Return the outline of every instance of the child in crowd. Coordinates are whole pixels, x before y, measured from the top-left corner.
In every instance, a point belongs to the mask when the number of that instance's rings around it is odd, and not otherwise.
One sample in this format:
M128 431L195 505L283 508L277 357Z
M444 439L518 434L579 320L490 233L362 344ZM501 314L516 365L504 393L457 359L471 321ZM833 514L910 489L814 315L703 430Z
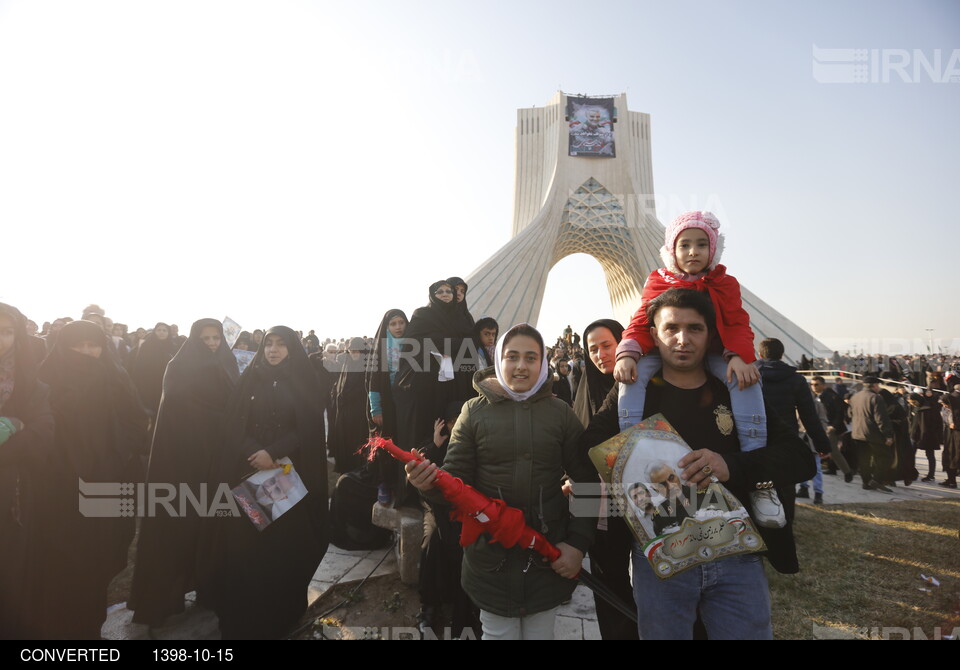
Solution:
M751 451L766 446L766 421L759 372L753 363L756 359L748 313L743 309L739 283L719 264L724 238L718 231L720 223L711 212L692 211L679 216L665 229L665 243L660 251L664 266L652 272L644 285L641 304L628 326L618 347L614 378L621 383L619 406L621 431L642 420L648 382L661 366L646 315L646 305L661 293L672 288L685 288L708 292L716 310L718 342L713 345L724 354L707 356L710 370L717 377L726 380L731 392L732 411L742 451ZM771 490L751 493L757 523L765 526L782 527L786 521L775 492Z
M560 486L565 473L577 484L596 481L596 474L577 449L582 426L570 407L552 394L542 335L526 323L511 328L497 343L494 368L475 373L474 385L480 395L466 402L452 432L442 468L490 497L499 498L524 512L526 523L546 536L561 552L560 558L548 565L524 546L507 548L484 535L464 549L461 579L463 588L480 610L483 639L553 639L557 609L571 598L584 554L592 541L596 518L570 516L568 503ZM428 493L433 488L436 466L428 459L419 464L406 464L408 479L415 488ZM426 494L431 503L442 503L435 492Z

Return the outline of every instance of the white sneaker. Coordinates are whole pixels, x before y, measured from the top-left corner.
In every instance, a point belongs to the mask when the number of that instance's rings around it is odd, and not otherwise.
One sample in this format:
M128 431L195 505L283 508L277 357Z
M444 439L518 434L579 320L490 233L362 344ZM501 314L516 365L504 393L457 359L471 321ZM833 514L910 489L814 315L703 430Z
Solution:
M753 518L759 526L770 528L783 528L786 524L786 519L783 507L774 488L753 491L749 494L753 510Z

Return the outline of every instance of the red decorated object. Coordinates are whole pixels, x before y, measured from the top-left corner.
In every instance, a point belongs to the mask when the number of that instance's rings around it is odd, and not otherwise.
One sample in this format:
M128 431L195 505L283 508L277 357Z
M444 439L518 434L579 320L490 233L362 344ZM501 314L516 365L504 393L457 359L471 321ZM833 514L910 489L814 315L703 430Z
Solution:
M438 470L434 485L454 508L452 517L463 525L459 545L466 546L473 544L483 532L490 534L495 541L508 548L515 546L532 549L552 562L560 558L560 551L541 534L527 525L522 511L506 504L503 500L491 498L443 470ZM401 462L411 462L418 463L424 460L421 455L401 449L390 440L380 437L371 437L367 444L371 447L369 456L371 460L377 449L382 449Z

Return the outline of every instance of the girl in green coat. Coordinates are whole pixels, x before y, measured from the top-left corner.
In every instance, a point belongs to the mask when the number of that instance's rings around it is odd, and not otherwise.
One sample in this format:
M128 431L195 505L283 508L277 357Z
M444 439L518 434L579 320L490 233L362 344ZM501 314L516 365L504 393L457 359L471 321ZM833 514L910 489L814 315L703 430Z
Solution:
M467 402L452 432L443 469L486 494L524 511L527 524L541 532L561 551L561 558L549 565L529 550L517 547L508 549L483 535L463 552L462 585L480 610L484 639L553 639L556 610L572 595L584 553L591 541L596 518L572 517L561 487L565 474L578 483L596 481L596 473L578 456L577 441L583 427L569 406L552 394L541 334L526 323L511 328L497 343L495 367L477 372L473 382L480 396ZM432 490L436 466L428 461L406 467L411 484L425 493ZM443 500L434 492L426 494L433 501Z

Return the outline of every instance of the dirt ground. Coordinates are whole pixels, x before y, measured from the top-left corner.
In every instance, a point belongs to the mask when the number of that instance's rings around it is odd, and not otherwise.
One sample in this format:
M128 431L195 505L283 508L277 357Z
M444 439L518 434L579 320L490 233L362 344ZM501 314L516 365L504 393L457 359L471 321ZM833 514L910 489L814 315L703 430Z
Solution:
M421 639L417 626L417 615L419 608L419 596L416 589L403 584L397 573L370 578L362 584L358 581L338 584L316 601L309 609L301 621L301 627L291 638L302 640L333 639L353 640L358 639Z

